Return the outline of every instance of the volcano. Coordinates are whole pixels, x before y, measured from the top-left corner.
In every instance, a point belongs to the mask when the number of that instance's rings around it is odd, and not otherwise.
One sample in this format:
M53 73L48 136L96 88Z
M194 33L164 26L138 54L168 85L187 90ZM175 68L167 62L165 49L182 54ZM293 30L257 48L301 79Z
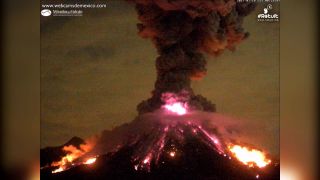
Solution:
M167 113L165 109L156 113L150 113L143 116L140 116L130 123L118 127L110 131L103 132L93 149L69 163L63 171L56 173L52 173L59 167L46 166L41 169L41 178L46 179L238 179L279 179L280 175L279 163L273 159L265 160L265 164L259 164L259 160L246 163L239 160L232 152L230 145L221 133L218 127L208 125L206 118L193 119L200 116L194 112L182 115L175 111ZM53 164L47 159L57 159L57 157L66 156L61 151L57 153L54 149L61 149L61 147L56 148L52 147L41 150L41 155L47 157L41 164ZM85 142L78 138L72 138L66 145L80 148L79 143ZM91 163L86 163L89 157L94 157ZM253 157L253 154L249 154L248 157Z
M156 60L157 79L150 98L143 101L137 105L138 116L131 122L103 132L95 138L83 140L74 138L63 146L43 149L41 153L41 179L133 179L160 180L193 179L200 180L227 179L236 180L259 179L280 179L279 162L263 151L251 145L241 142L236 138L232 138L237 130L228 125L226 121L215 114L216 106L203 96L195 94L191 87L191 81L201 79L207 74L205 54L216 56L227 50L234 51L237 45L248 37L248 33L242 28L243 18L255 9L255 3L247 2L240 3L234 0L205 0L201 1L191 0L127 0L135 5L140 22L137 26L141 37L151 39L157 50L159 55Z
M279 164L274 163L263 169L249 167L242 164L232 157L222 154L217 151L213 151L209 141L204 141L195 136L193 132L190 128L184 127L185 143L180 144L176 136L170 136L164 145L163 150L159 157L158 162L154 161L143 161L144 165L149 166L147 170L138 170L135 160L132 158L138 149L142 149L145 141L150 138L153 134L146 135L133 144L128 144L120 148L118 151L99 156L94 164L88 165L83 164L69 169L60 173L51 174L51 168L41 170L41 179L116 179L189 179L235 179L239 180L246 179L280 179L280 171Z

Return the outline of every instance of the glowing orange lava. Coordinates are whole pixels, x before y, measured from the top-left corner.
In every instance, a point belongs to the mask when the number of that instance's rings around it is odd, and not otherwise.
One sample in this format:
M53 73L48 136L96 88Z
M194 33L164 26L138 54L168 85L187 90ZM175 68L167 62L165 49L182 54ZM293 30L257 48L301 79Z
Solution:
M87 160L82 164L88 164L86 165L92 164L96 162L96 158L91 158Z
M65 169L61 167L60 167L57 169L52 171L52 173L56 173L64 171Z
M234 146L229 146L229 149L232 154L240 161L244 164L250 166L248 167L253 167L254 165L260 168L262 168L266 166L271 163L271 160L267 159L264 153L260 151L255 149L251 149L251 150L246 147L242 147L238 145L232 145Z
M69 146L65 146L64 145L63 150L68 153L66 156L62 157L63 158L59 161L54 162L50 165L53 166L58 166L59 168L51 172L54 173L60 172L66 170L68 165L72 163L75 159L81 156L86 152L81 149L78 149L77 147L70 145Z
M60 159L62 160L51 163L51 166L56 167L58 168L54 170L53 169L52 173L57 173L65 170L69 168L73 165L73 161L82 156L93 148L95 144L95 137L92 138L87 140L85 144L81 144L79 147L79 148L72 145L64 146L62 150L68 154ZM88 159L84 164L91 164L95 162L95 158L90 158L92 159Z

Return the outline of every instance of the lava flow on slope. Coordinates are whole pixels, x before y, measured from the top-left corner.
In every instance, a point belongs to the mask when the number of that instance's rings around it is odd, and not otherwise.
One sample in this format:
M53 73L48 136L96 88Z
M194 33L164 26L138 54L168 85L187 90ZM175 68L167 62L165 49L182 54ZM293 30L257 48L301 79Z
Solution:
M233 144L230 140L224 138L219 132L217 127L208 125L208 119L202 117L195 112L188 111L188 105L182 102L174 102L171 98L159 111L142 116L130 123L119 127L110 132L103 132L96 144L91 151L85 153L77 159L68 161L61 164L53 163L49 166L42 169L41 176L45 179L72 179L74 178L95 179L160 179L166 178L173 179L279 179L279 164L265 153L262 151L237 144ZM109 148L101 142L108 142ZM66 154L62 160L71 155ZM108 141L113 138L114 142ZM77 151L81 151L80 147Z

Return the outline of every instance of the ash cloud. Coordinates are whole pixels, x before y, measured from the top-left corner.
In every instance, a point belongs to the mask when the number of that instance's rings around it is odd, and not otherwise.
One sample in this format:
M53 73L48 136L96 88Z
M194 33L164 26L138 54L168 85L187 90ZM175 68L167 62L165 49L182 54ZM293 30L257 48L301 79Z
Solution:
M143 140L144 144L152 144L157 137L157 135L163 133L162 130L165 127L176 127L178 130L182 123L186 125L190 123L192 124L187 127L192 128L192 126L200 126L205 129L211 134L219 137L226 146L228 143L237 144L243 144L260 149L271 150L264 144L266 140L264 136L268 133L262 125L241 119L241 120L218 113L199 111L194 111L182 116L167 114L162 108L151 113L146 113L137 117L136 119L129 123L116 127L111 130L105 130L100 134L96 144L92 151L86 154L83 158L104 154L110 152L115 152L124 146L127 146L135 143L145 136L150 136L150 140Z
M153 111L159 108L163 103L161 100L161 95L166 92L179 93L186 90L190 96L188 104L194 109L215 112L215 105L205 98L200 95L195 95L190 86L192 80L202 79L206 74L206 60L204 57L204 53L215 56L220 55L225 49L233 51L240 42L247 38L249 34L242 28L243 18L256 8L254 3L238 3L234 0L208 0L204 1L188 0L127 0L135 4L140 22L137 26L141 37L151 39L157 49L159 55L156 60L157 78L155 84L155 88L152 93L152 97L140 103L137 108L140 114Z

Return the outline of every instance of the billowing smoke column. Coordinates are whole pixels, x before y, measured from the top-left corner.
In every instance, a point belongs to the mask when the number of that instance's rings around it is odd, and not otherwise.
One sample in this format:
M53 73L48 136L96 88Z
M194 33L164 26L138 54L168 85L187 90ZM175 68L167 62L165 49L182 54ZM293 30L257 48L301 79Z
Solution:
M200 79L206 75L206 61L203 52L212 55L220 55L225 49L234 50L237 44L248 37L248 33L243 30L242 26L243 18L251 12L255 7L255 3L236 3L236 0L127 0L135 3L139 18L141 22L137 25L139 30L139 35L144 38L150 38L158 50L159 56L156 61L157 78L151 98L140 103L137 108L140 114L147 112L151 112L161 107L164 103L162 100L162 94L168 92L187 96L186 102L192 109L215 112L215 105L200 95L195 95L191 87L191 80Z

